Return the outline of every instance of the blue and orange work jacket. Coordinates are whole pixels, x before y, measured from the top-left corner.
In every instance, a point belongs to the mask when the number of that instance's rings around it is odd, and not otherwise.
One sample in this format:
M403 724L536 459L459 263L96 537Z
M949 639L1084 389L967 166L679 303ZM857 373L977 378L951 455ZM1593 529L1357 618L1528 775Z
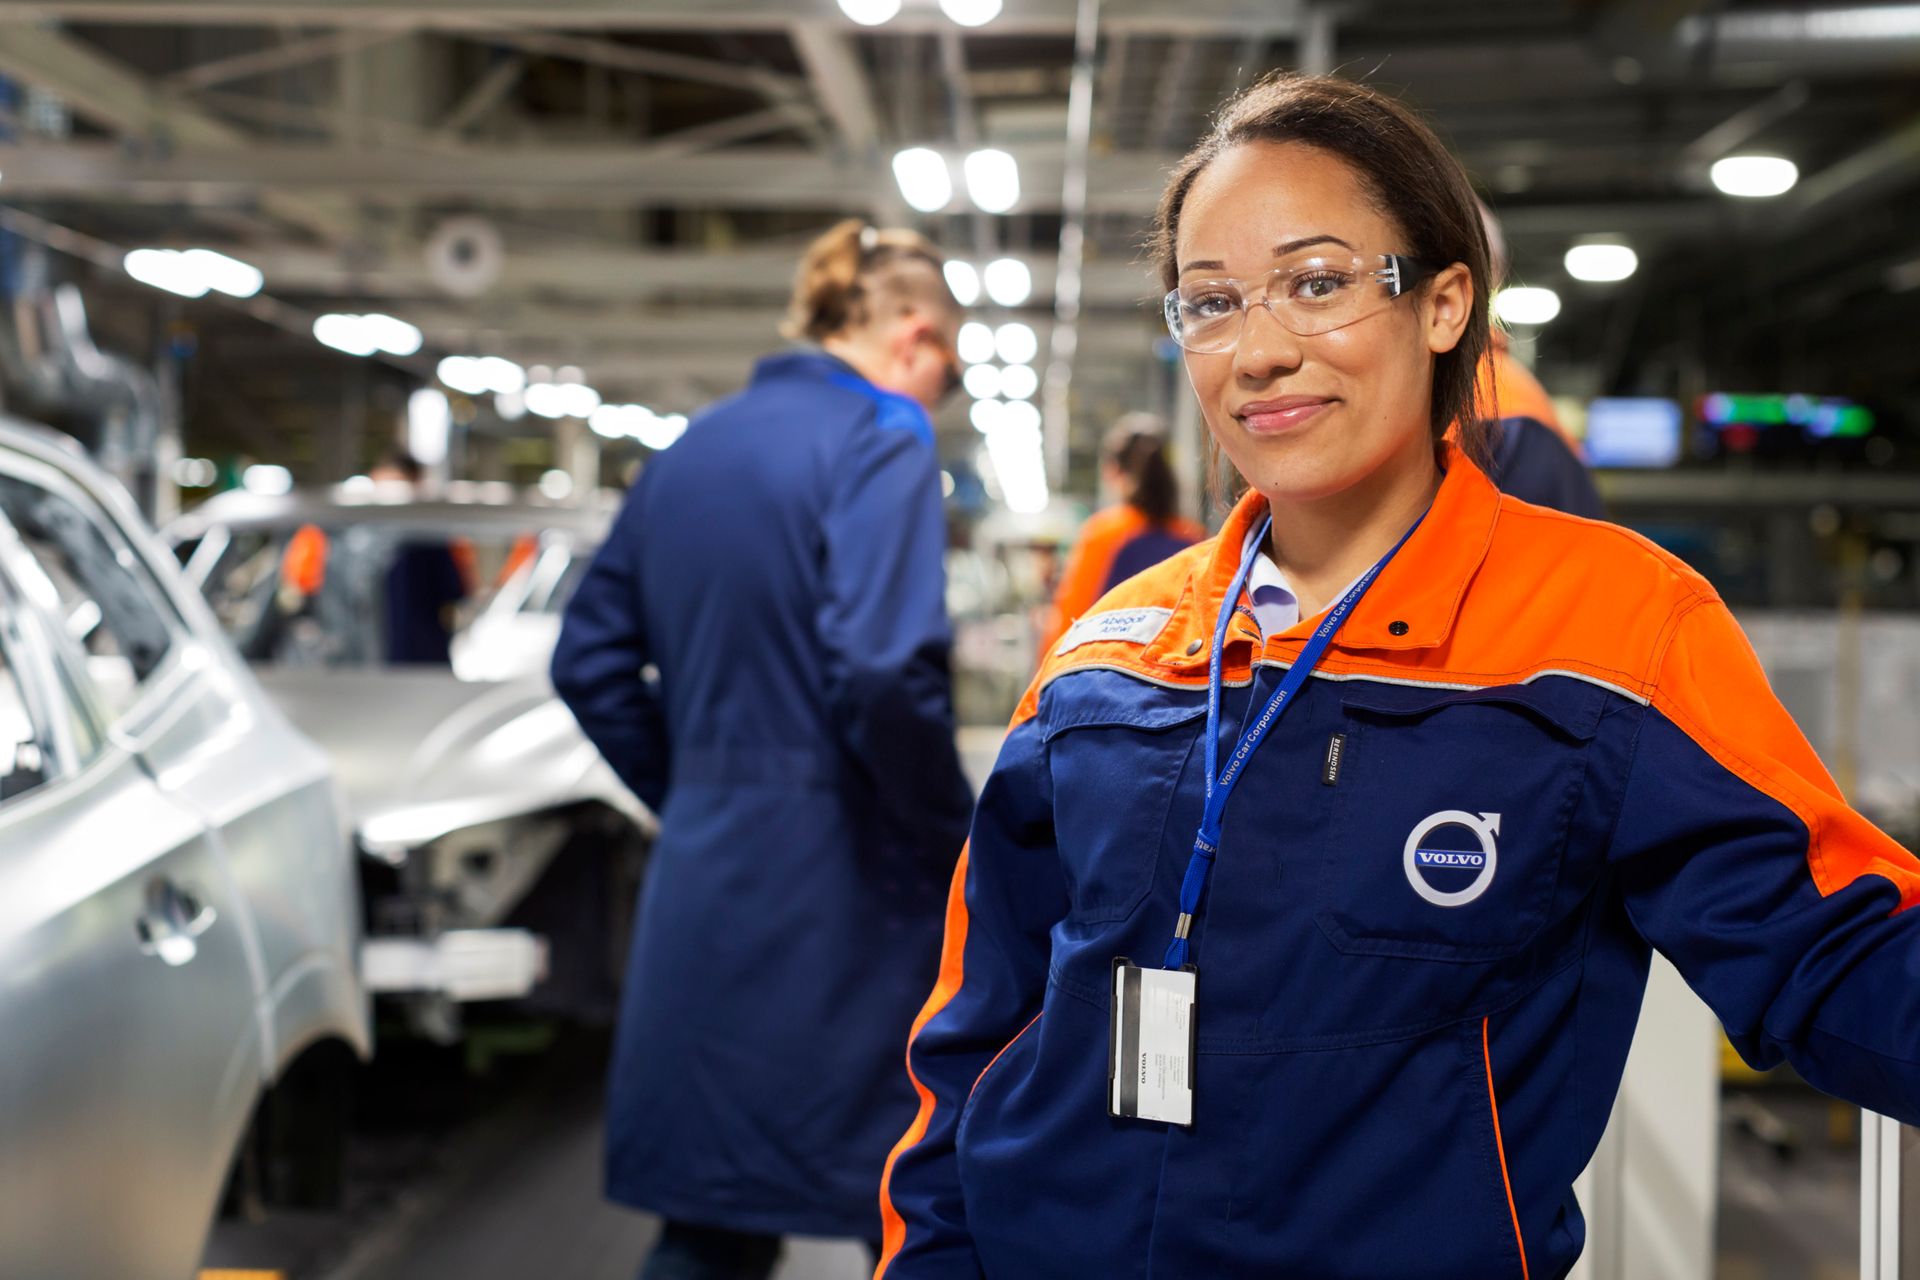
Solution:
M1240 502L1221 535L1120 586L1048 659L1015 715L951 886L941 970L907 1052L920 1107L883 1177L884 1280L1279 1276L1334 1280L1548 1280L1568 1273L1585 1232L1571 1188L1607 1123L1656 946L1717 1012L1742 1055L1757 1067L1789 1061L1816 1087L1913 1122L1920 1113L1920 863L1851 808L1776 698L1732 616L1701 576L1631 532L1504 498L1456 449L1430 513L1358 605L1228 801L1218 858L1193 934L1198 983L1194 1118L1190 1129L1108 1116L1110 965L1117 955L1156 965L1168 944L1201 807L1207 651L1222 598L1265 505L1256 493ZM1251 701L1263 704L1315 625L1312 619L1267 640L1236 616L1223 653L1222 761ZM1456 847L1472 866L1415 866L1414 849Z

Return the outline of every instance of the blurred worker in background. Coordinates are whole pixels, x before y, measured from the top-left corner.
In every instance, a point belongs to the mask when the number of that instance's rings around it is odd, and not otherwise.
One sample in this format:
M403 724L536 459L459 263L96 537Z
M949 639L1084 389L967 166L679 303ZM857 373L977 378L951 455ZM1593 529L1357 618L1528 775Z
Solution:
M1604 505L1586 467L1581 443L1564 427L1542 383L1511 352L1507 334L1496 325L1491 330L1491 345L1481 365L1475 398L1488 426L1488 475L1502 491L1531 503L1595 519L1605 517ZM1485 202L1479 202L1479 211L1488 244L1493 285L1497 289L1506 283L1509 259L1499 221Z
M1040 648L1042 660L1071 625L1113 586L1206 537L1203 527L1178 513L1178 484L1168 460L1164 426L1157 417L1145 413L1124 415L1110 430L1101 448L1101 489L1119 500L1090 516L1082 526L1062 572Z
M451 666L451 638L456 627L458 607L470 593L468 577L455 546L442 539L409 539L396 546L384 585L386 662L396 665ZM394 448L367 474L381 490L401 501L417 499L426 474L423 464L408 452Z
M663 818L639 909L610 1081L607 1189L613 1199L663 1215L665 1230L643 1273L648 1280L769 1275L784 1233L878 1240L878 1171L916 1102L899 1069L907 1032L937 963L944 891L964 838L972 801L955 748L944 593L945 529L930 410L957 386L960 307L944 281L942 255L919 235L843 222L813 244L800 266L786 332L812 345L760 361L746 390L697 414L683 439L648 463L567 610L551 670L555 687L612 766Z

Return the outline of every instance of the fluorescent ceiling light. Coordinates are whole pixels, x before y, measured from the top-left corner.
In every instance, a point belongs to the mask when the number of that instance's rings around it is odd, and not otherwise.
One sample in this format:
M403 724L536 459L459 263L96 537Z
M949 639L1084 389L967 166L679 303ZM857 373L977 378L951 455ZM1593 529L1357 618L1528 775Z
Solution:
M1001 373L997 366L990 363L975 363L966 369L963 379L963 385L968 394L977 400L992 400L1000 394L1001 384Z
M1742 198L1764 198L1778 196L1791 189L1798 180L1798 168L1793 162L1781 157L1765 155L1728 156L1713 163L1709 171L1711 181L1722 193Z
M1624 280L1632 276L1637 268L1637 255L1632 248L1622 244L1597 243L1571 246L1563 259L1566 270L1574 279L1591 283L1609 283Z
M208 281L189 269L178 252L164 249L137 249L125 254L123 266L129 276L144 284L190 298L203 297L211 287Z
M574 490L574 481L567 471L559 469L551 469L543 473L538 483L539 490L543 496L555 501L560 501L570 497Z
M212 250L197 247L180 254L182 265L214 289L233 297L243 299L258 295L264 284L264 275L259 269L247 263Z
M1552 289L1533 287L1512 287L1496 291L1493 301L1494 312L1503 322L1511 325L1532 326L1545 324L1557 316L1561 308L1559 296Z
M981 289L979 274L971 264L958 260L949 260L944 264L943 271L947 283L957 302L964 307L972 306L978 301Z
M939 0L941 10L956 24L967 27L978 27L990 22L1002 11L1002 0Z
M1020 182L1017 161L1006 151L990 148L973 151L964 158L963 171L969 196L975 205L985 212L999 214L1008 212L1020 199Z
M588 419L603 402L600 394L590 386L576 382L562 384L560 390L560 402L567 417Z
M958 336L957 353L965 363L976 364L992 360L995 353L995 332L984 323L974 321L963 325Z
M349 314L329 313L317 317L313 325L313 336L324 345L347 354L361 357L370 356L380 349L362 322L364 317Z
M1026 364L1034 359L1038 351L1037 336L1031 326L1017 321L1001 325L994 333L995 348L1002 361L1011 364Z
M992 431L999 421L1006 406L1004 402L992 399L983 399L974 401L969 410L969 419L972 426L984 434Z
M879 26L889 21L898 14L901 8L901 0L838 0L840 9L849 19L862 26Z
M479 373L485 378L486 389L499 393L509 394L524 391L528 381L527 373L520 365L501 357L490 356L479 358L476 362Z
M529 385L524 394L525 406L528 411L543 418L556 419L567 416L565 389L561 385L550 382L537 382Z
M910 148L894 154L892 168L903 197L910 206L919 212L933 212L944 208L953 196L953 184L946 160L939 153L927 148Z
M1028 364L1020 363L1008 366L1000 371L1000 394L1010 400L1029 400L1038 392L1039 380L1037 372Z
M999 258L986 265L983 274L985 291L993 302L1001 306L1014 307L1023 305L1031 295L1031 274L1024 261L1012 258Z
M443 358L436 367L436 375L443 384L452 389L468 395L478 395L492 389L478 359L471 357L455 355Z

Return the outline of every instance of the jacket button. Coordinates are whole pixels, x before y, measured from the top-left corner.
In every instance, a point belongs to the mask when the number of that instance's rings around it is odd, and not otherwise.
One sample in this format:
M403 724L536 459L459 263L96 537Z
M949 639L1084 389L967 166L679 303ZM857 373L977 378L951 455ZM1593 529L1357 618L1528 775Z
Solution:
M1406 635L1410 629L1407 622L1400 620L1396 620L1391 622L1388 628L1389 632L1396 637Z
M1186 650L1186 654L1190 657L1198 654L1204 646L1204 641L1200 639L1195 639L1189 645Z

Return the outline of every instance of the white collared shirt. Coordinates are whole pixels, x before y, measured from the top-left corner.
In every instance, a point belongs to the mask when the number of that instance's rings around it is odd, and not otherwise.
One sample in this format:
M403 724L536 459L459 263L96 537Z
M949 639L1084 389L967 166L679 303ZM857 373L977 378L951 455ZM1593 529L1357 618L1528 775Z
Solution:
M1283 573L1267 552L1261 550L1247 578L1246 588L1249 604L1262 633L1263 642L1291 628L1300 621L1299 601ZM1343 597L1363 576L1364 572L1336 594L1334 602Z

